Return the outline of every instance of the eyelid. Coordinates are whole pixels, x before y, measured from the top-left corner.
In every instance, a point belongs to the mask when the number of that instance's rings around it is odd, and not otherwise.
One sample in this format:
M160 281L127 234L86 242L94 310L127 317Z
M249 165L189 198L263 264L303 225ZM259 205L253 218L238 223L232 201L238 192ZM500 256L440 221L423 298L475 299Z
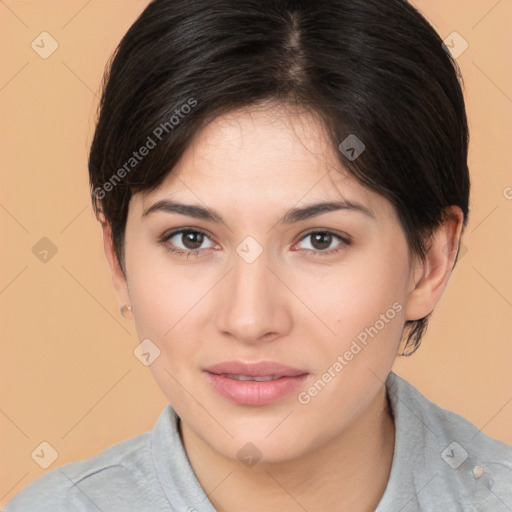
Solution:
M352 243L352 237L347 233L339 231L334 229L328 228L310 228L305 232L300 235L298 239L299 241L309 235L313 233L327 233L335 235L347 243Z
M185 226L183 227L170 229L165 231L159 238L160 241L165 241L177 234L184 232L193 232L206 235L208 238L213 239L214 237L206 230L202 228L198 228L194 227Z
M340 240L340 243L331 249L318 250L312 249L299 249L302 251L314 256L325 257L339 253L343 248L352 244L352 237L345 233L339 232L336 230L325 228L313 228L299 236L298 241L293 244L292 248L296 246L309 236L316 233L328 234Z
M159 237L159 241L163 242L171 238L175 235L184 232L196 232L205 235L213 241L214 239L213 235L206 230L202 228L186 227L180 227L182 228L177 228L166 231ZM313 233L328 233L333 234L337 236L347 243L351 243L352 238L349 234L342 232L329 228L310 228L309 230L301 234L297 238L297 240L300 241L307 236Z
M203 235L209 239L215 244L216 243L214 238L208 231L201 228L185 227L181 227L183 228L178 228L169 230L163 233L157 240L161 243L165 243L175 236L179 234L190 232ZM191 252L199 252L205 249L200 249L195 251L189 250L187 251ZM184 250L179 248L178 248L178 250Z
M184 249L174 246L171 248L166 245L170 239L179 234L190 232L204 235L216 245L214 237L208 231L201 228L189 227L182 227L169 230L159 237L158 241L167 248L168 251L176 254L180 257L194 255L196 258L213 247L193 250ZM314 256L328 256L340 252L345 247L351 245L352 241L352 237L346 233L328 228L311 228L299 236L297 240L292 247L294 247L310 235L316 233L321 233L333 235L342 242L333 249L318 250L312 249L302 249L300 250Z

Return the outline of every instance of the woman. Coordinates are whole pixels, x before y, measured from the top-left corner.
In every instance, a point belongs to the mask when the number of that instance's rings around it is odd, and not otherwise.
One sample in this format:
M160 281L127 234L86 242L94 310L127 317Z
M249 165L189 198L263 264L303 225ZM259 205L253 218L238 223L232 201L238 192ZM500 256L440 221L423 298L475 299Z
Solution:
M199 511L501 511L512 510L512 452L505 444L486 436L460 416L439 408L391 371L396 356L417 350L430 315L448 283L469 213L468 128L457 66L436 33L415 9L402 0L258 0L154 0L122 39L107 72L89 164L93 206L103 227L105 251L124 316L134 320L141 343L138 352L169 401L152 431L113 446L93 458L56 468L31 484L11 501L6 510Z

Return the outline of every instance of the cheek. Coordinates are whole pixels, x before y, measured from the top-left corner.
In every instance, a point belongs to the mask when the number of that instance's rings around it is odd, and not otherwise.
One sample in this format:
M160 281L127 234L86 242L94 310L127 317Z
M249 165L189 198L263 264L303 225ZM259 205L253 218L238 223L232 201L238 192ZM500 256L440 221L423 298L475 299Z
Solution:
M205 293L206 281L204 273L198 269L194 269L194 264L178 263L167 254L164 248L157 245L141 235L139 244L134 237L127 239L127 272L129 279L129 289L137 327L140 335L161 340L171 337L175 330L180 328L187 315L193 312L194 305L198 303Z
M405 261L399 261L398 257L391 263L386 261L381 252L381 257L370 257L348 266L340 265L337 270L334 266L328 275L317 276L307 281L302 290L307 303L325 325L330 328L331 333L341 341L350 339L366 328L376 323L382 315L386 316L385 321L391 319L393 324L399 325L401 317L400 310L404 307L403 302L405 298L406 285L407 265Z
M310 332L312 343L307 347L308 361L314 361L315 378L297 399L304 407L304 414L309 414L312 408L319 411L338 411L343 421L355 417L363 411L382 385L394 362L401 338L404 316L403 292L404 283L399 274L388 268L386 272L373 273L367 265L362 271L336 276L344 286L340 286L333 280L322 291L318 289L310 296L312 309L319 312L324 322L333 330L334 334L322 328L321 334ZM333 424L333 432L340 426Z
M347 407L357 407L357 399L351 404L345 393L346 389L353 389L352 398L365 395L365 389L370 397L373 385L384 379L392 366L400 344L404 320L408 264L405 247L396 246L396 251L369 251L370 255L353 264L342 267L328 279L326 275L321 279L309 283L308 304L329 330L316 321L314 325L319 329L316 335L314 330L309 331L307 337L315 342L307 347L310 361L314 361L317 375L332 383L317 403L327 406L330 400ZM302 329L311 329L305 323Z
M193 339L197 339L196 325L194 317L200 309L200 299L204 292L201 285L191 290L186 287L188 280L184 278L183 272L161 273L154 266L151 271L141 272L132 281L130 286L136 329L140 340L148 338L156 345L159 355L149 367L156 382L168 400L179 410L186 406L189 397L184 390L192 388L194 374L189 370L197 366L194 362L198 351Z
M321 364L317 369L322 372L340 358L344 373L356 375L360 371L368 373L368 368L373 368L376 373L385 373L388 366L392 365L401 337L404 307L401 302L399 294L391 292L393 283L380 283L372 282L370 286L362 287L360 282L347 282L342 292L331 290L330 294L319 295L317 299L317 310L321 312L325 322L335 333L316 337L316 346L310 348L321 356Z
M194 359L194 326L198 325L193 321L194 317L201 309L201 302L208 290L207 279L200 275L193 277L192 265L180 266L167 261L160 251L137 249L134 246L127 263L127 271L129 278L130 295L137 333L140 340L148 338L160 349L160 355L150 367L157 381L172 379L167 372L175 376L184 368Z

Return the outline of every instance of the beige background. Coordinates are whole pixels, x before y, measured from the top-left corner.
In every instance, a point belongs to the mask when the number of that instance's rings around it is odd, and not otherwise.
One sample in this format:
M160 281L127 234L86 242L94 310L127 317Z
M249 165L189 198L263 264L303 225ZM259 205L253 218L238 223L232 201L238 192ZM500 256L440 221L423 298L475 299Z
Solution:
M45 472L36 462L47 462L52 450L39 444L47 441L59 455L49 468L95 454L110 445L151 429L166 401L147 370L131 352L139 344L133 325L120 316L102 248L99 224L94 220L88 194L87 161L100 80L106 60L148 0L0 1L1 32L0 110L2 188L0 192L0 320L2 345L0 358L0 507L31 481ZM456 30L470 45L458 60L465 78L471 136L472 216L464 241L464 251L419 351L411 358L399 360L394 369L413 383L430 399L466 417L487 434L512 444L512 211L511 130L512 119L512 0L416 0L414 3L429 19L443 39ZM38 51L51 48L49 36L37 37L46 30L58 43L58 49L45 60L30 46L34 40ZM58 250L43 263L46 236Z

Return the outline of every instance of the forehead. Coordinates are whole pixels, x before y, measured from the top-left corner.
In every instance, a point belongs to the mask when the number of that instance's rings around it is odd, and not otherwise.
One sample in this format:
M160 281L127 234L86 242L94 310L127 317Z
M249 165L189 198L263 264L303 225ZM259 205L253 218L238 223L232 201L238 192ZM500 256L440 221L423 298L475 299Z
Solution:
M268 105L242 109L216 118L197 133L178 163L158 188L142 195L143 209L160 199L171 195L182 200L198 200L210 204L231 204L246 208L264 204L268 207L290 207L296 204L324 200L344 199L365 204L372 210L385 210L388 214L391 206L384 198L361 184L343 167L321 122L314 114L296 109Z
M246 182L266 179L270 177L274 180L313 176L324 173L334 164L333 152L321 123L311 114L280 106L245 108L216 118L197 134L188 150L175 170L177 174L184 171L193 169L200 172L203 178L213 175L217 178Z

